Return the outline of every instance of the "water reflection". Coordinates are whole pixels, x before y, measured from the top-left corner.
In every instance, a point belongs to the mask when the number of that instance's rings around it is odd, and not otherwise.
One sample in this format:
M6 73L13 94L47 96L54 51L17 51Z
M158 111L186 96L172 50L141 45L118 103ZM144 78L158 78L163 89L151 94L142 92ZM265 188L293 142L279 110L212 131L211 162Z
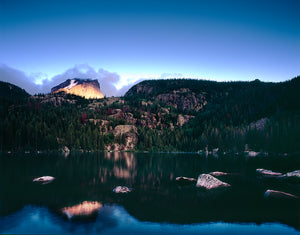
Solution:
M278 223L272 224L266 223L258 225L253 223L245 224L220 222L185 225L162 223L164 224L144 222L139 221L126 212L126 211L122 206L112 205L104 205L99 211L97 219L93 222L75 223L68 221L60 220L59 217L44 207L27 206L10 216L0 218L0 233L3 234L29 233L34 234L90 234L120 234L124 233L129 234L187 234L191 235L202 234L237 234L267 234L278 235L285 234L294 235L299 234L299 231L287 226Z
M102 166L99 167L99 179L101 183L105 183L109 179L112 177L123 179L132 179L136 176L137 172L136 167L136 159L133 153L127 152L109 152L104 154L104 157L110 164ZM95 184L95 179L94 182Z
M85 201L83 202L78 204L70 207L63 207L65 208L61 209L62 213L66 215L68 219L70 219L76 217L90 217L94 215L97 215L98 210L102 207L102 204L96 201L90 202L92 201Z
M112 153L107 153L105 154L105 158L115 163L113 170L114 176L118 178L128 179L133 178L135 177L137 173L136 168L136 160L133 153L125 152L116 152Z
M158 223L192 224L217 222L222 221L228 223L253 223L258 224L280 222L300 229L300 209L299 200L287 201L266 200L263 193L269 188L294 194L300 196L299 184L293 184L280 181L269 181L257 178L255 171L258 167L280 172L294 171L299 164L299 158L258 158L246 159L242 157L225 157L213 158L189 154L159 154L107 153L99 153L97 154L70 154L67 159L59 155L41 156L34 156L0 157L0 219L19 212L28 205L33 205L44 208L45 207L55 214L55 223L62 223L62 209L71 217L77 215L94 214L93 219L97 221L97 226L102 223L100 230L104 228L106 224L112 225L120 222L119 219L111 221L109 218L122 210L112 210L110 205L120 204L125 214L138 221ZM224 191L205 191L197 189L193 184L183 186L176 184L175 177L182 176L197 178L200 173L225 172L234 174L219 174L218 179L227 182L233 187ZM42 175L50 175L56 178L51 184L43 185L33 183L32 179ZM114 194L113 189L120 184L135 189L127 194Z

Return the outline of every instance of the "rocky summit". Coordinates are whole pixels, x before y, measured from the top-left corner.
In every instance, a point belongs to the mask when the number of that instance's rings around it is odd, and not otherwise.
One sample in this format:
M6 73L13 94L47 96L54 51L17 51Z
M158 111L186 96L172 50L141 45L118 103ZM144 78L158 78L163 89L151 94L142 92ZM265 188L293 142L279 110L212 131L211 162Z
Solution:
M85 79L81 79L75 78L73 79L69 79L62 83L57 86L56 86L51 89L51 93L55 93L64 92L70 94L77 95L83 97L87 99L93 99L97 98L99 99L104 98L104 96L100 89L100 86L98 80Z

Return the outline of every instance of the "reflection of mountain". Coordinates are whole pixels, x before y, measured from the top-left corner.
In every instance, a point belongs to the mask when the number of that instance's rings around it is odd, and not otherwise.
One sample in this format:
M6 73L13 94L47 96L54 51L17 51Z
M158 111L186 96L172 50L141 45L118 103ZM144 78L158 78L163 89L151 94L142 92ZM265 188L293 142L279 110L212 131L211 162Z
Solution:
M61 208L71 207L85 201L97 201L103 203L116 203L122 205L132 216L142 221L179 223L177 224L197 223L223 221L230 222L261 223L279 221L299 229L300 227L299 201L283 201L279 202L265 199L263 195L267 186L278 190L282 189L299 196L299 187L291 188L283 183L281 185L276 182L271 184L261 181L255 177L255 169L262 164L266 168L280 170L294 167L294 160L287 157L283 161L269 158L249 160L226 157L217 159L191 155L159 155L124 153L99 153L99 155L89 154L76 156L72 155L67 158L56 156L6 158L0 157L0 216L8 215L30 204L47 207L60 215ZM223 191L207 192L196 189L193 185L186 187L180 187L174 182L176 177L182 175L195 178L201 173L215 171L238 172L242 175L230 175L219 178L231 184L233 188ZM41 175L52 175L57 179L50 184L44 185L33 184L32 179ZM125 185L135 189L126 195L114 194L112 190L116 185Z
M89 222L85 223L75 223L59 218L57 214L50 211L46 207L26 206L17 212L9 216L2 218L0 216L0 234L44 234L98 234L102 234L105 230L109 229L113 229L117 227L118 223L117 218L113 214L115 208L110 206L104 206L99 210L97 219L93 223Z
M1 220L0 218L0 234L21 233L44 234L48 233L55 234L140 234L171 234L175 235L188 234L239 234L240 231L247 231L247 234L252 234L266 232L270 234L293 234L298 233L292 229L294 228L279 224L264 224L256 225L252 223L251 224L227 223L222 222L212 223L205 223L185 225L162 223L146 223L138 220L131 216L122 206L112 205L104 205L99 211L97 219L93 222L84 223L72 222L59 219L56 215L44 207L39 207L27 206L12 215L8 216Z
M76 205L68 207L65 207L61 209L62 213L67 216L68 219L76 218L77 217L82 218L86 218L93 217L93 215L97 215L98 214L98 210L102 207L102 204L96 201L90 202L92 201L85 201Z

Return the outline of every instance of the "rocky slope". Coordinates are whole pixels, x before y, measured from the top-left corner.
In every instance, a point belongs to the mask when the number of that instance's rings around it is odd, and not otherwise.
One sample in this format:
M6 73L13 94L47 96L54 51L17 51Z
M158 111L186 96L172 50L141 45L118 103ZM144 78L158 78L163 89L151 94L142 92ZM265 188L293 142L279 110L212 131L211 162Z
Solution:
M85 79L81 79L75 78L73 79L69 79L62 83L57 86L56 86L51 89L51 93L56 93L63 92L76 95L81 96L88 99L97 99L104 98L104 95L102 94L98 80Z
M207 103L207 98L203 89L195 89L195 86L193 86L194 80L187 80L193 82L186 82L186 80L172 80L145 81L144 81L132 87L125 95L126 98L135 97L153 100L154 101L158 101L166 105L182 111L194 111L199 112Z
M200 110L207 104L207 102L203 94L199 93L197 94L189 89L187 88L182 88L178 90L173 90L173 91L169 93L159 94L155 99L159 101L166 104L166 105L171 106L177 109L184 111L194 110L198 112Z
M74 87L81 85L79 80L69 80L52 89L53 94L30 97L23 100L23 104L16 105L11 103L1 107L0 138L0 144L3 150L26 149L57 149L66 146L70 149L123 151L130 150L155 151L194 151L205 153L243 152L248 150L249 154L253 152L300 152L299 146L300 136L300 106L298 100L300 100L300 76L289 81L278 83L265 83L258 80L250 82L219 82L179 79L144 81L134 86L126 93L125 97L112 97L101 99L87 99L68 93ZM94 85L98 87L98 81Z

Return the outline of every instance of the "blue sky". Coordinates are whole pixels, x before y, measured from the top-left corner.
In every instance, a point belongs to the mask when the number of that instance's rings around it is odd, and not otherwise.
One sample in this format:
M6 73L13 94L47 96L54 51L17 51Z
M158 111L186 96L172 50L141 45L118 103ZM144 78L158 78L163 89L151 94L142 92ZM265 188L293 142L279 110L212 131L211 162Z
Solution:
M74 69L82 74L88 70L92 70L101 77L103 86L106 81L103 75L103 70L113 78L111 82L115 87L120 88L140 79L167 77L188 77L217 80L219 81L260 79L264 81L283 81L299 75L300 61L300 0L250 0L246 1L228 0L177 0L111 0L107 1L91 0L0 0L0 9L0 80L15 80L7 75L8 71L1 73L5 68L16 70L29 80L42 85L58 77L62 80L68 70L71 77ZM44 86L43 91L51 88Z

